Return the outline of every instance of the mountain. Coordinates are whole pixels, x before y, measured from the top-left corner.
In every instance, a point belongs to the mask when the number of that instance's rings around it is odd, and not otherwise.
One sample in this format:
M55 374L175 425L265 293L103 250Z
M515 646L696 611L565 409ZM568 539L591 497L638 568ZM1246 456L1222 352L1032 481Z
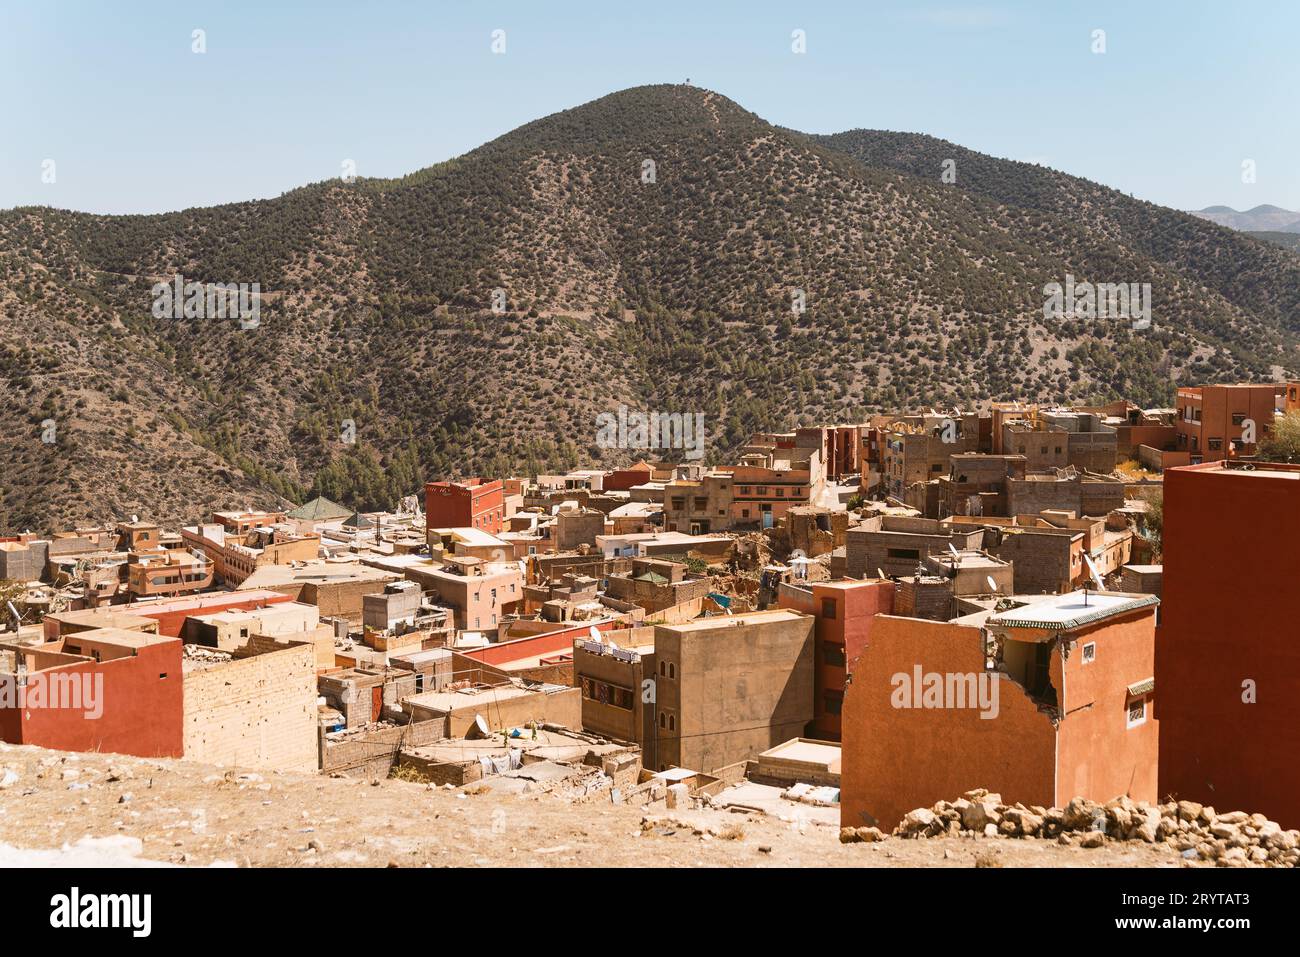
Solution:
M1263 204L1246 211L1240 212L1230 207L1218 205L1191 212L1191 214L1229 228L1247 232L1267 232L1300 233L1300 212L1289 211L1273 205Z
M633 461L641 451L599 448L597 415L619 409L704 413L710 461L723 460L752 433L821 420L857 421L871 412L1010 398L1172 400L1173 381L1262 378L1298 368L1300 259L1199 219L1035 166L995 159L923 136L867 131L818 138L775 127L716 93L684 85L636 87L528 124L465 155L398 179L319 182L268 200L149 216L101 216L36 207L0 212L0 430L8 451L0 479L0 528L44 528L135 513L191 522L212 507L272 505L319 495L361 509L390 506L430 478ZM1154 328L1135 333L1128 322L1044 319L1044 286L1069 275L1098 282L1150 282ZM203 283L258 283L263 296L256 329L225 319L157 318L153 286L177 276ZM956 184L940 182L942 159L956 158ZM803 291L806 312L791 312L796 289Z
M1270 243L1295 252L1300 252L1300 231L1292 232L1282 232L1261 231L1248 233L1251 238Z

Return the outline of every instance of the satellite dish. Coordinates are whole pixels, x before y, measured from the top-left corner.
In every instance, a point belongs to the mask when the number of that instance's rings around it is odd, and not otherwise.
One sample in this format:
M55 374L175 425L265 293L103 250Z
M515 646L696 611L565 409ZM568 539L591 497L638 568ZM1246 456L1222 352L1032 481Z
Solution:
M986 577L986 581L992 593L996 594L998 590L997 584L991 575Z
M954 559L958 564L960 561L960 554L953 544L950 541L947 545L947 548L954 558Z
M882 569L878 567L877 571L879 578L884 579L888 577Z
M596 626L593 625L589 627L589 635L592 641L598 644L603 644L601 633Z
M1105 591L1105 587L1103 581L1097 568L1091 557L1085 554L1083 557L1088 567L1096 586L1096 590L1101 591Z

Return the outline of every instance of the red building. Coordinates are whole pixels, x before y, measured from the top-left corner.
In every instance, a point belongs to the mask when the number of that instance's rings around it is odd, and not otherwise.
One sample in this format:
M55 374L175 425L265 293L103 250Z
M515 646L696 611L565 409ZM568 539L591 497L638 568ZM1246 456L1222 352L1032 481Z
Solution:
M860 655L866 646L875 614L892 614L895 585L889 580L847 581L813 583L805 587L783 585L778 596L778 606L796 610L815 616L814 720L806 733L820 740L841 741L841 712L847 673L847 663Z
M503 485L500 480L486 481L478 477L461 483L445 482L427 483L425 487L427 530L471 527L496 535L502 530L504 521L504 498Z
M1278 396L1287 388L1280 384L1250 385L1249 384L1178 388L1177 393L1176 450L1189 453L1192 464L1208 463L1256 453L1258 442L1272 429ZM1254 425L1253 441L1247 443L1249 423Z
M183 753L183 699L182 642L178 639L138 631L106 628L77 632L37 646L5 645L0 652L13 661L12 669L0 670L0 740L60 750L107 752L148 757L181 757Z
M865 650L851 662L842 718L841 825L891 828L909 811L982 787L1000 794L1008 804L1064 806L1077 795L1100 803L1125 794L1138 801L1156 802L1159 739L1153 677L1156 596L1107 592L1038 597L996 613L981 612L945 623L883 614L875 618Z
M653 468L643 460L625 469L617 469L606 473L603 479L602 487L603 491L627 491L634 487L648 483L653 480Z
M1300 466L1223 462L1169 469L1164 474L1163 605L1157 637L1156 674L1161 704L1160 794L1211 804L1220 811L1260 812L1287 828L1300 827L1300 731L1300 635L1296 605L1296 560L1300 534Z

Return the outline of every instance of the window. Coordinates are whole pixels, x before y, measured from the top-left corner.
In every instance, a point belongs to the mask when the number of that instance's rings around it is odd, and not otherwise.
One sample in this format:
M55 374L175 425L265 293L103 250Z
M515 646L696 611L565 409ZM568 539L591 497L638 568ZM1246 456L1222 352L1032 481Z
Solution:
M1083 645L1082 652L1082 660L1083 664L1087 664L1093 662L1096 656L1096 647L1095 642L1090 642Z
M1235 426L1241 426L1246 418L1246 414L1237 412L1238 413L1232 413L1232 424Z
M841 715L843 699L843 694L838 692L826 692L824 696L825 712L832 715Z
M757 488L757 494L761 496L767 494L767 487L761 486Z
M920 553L918 549L895 548L889 548L887 551L887 557L891 559L906 560L920 560Z
M1146 703L1145 699L1138 699L1133 701L1129 702L1127 712L1127 727L1130 728L1143 724L1146 720Z
M832 598L822 598L822 617L828 619L836 619L836 601Z
M1217 451L1222 449L1222 438L1218 437L1212 437L1207 440L1207 449L1213 451Z
M844 646L829 642L823 643L823 664L834 667L844 667L846 663L846 658Z

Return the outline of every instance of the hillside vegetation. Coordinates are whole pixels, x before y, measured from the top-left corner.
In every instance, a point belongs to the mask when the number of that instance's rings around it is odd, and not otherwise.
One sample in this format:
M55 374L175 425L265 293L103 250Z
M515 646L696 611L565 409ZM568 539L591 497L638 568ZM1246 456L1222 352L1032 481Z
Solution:
M928 137L864 131L817 138L772 126L723 97L695 87L633 88L526 125L465 155L396 180L326 181L268 200L149 216L100 216L35 207L0 212L0 412L7 457L0 473L0 528L38 528L139 513L167 521L196 519L208 508L298 501L315 492L360 508L388 507L430 478L626 462L638 453L598 448L596 415L619 407L705 413L710 461L724 460L751 432L929 406L1012 398L1170 402L1174 382L1269 378L1296 369L1300 259L1287 251L1076 178L967 151ZM1124 321L1043 320L1043 286L1069 274L1083 281L1152 283L1154 328L1137 333ZM255 330L230 320L155 318L151 287L180 273L189 281L260 284L263 307ZM956 158L957 183L940 181L942 159ZM802 290L807 311L791 311L795 290Z

